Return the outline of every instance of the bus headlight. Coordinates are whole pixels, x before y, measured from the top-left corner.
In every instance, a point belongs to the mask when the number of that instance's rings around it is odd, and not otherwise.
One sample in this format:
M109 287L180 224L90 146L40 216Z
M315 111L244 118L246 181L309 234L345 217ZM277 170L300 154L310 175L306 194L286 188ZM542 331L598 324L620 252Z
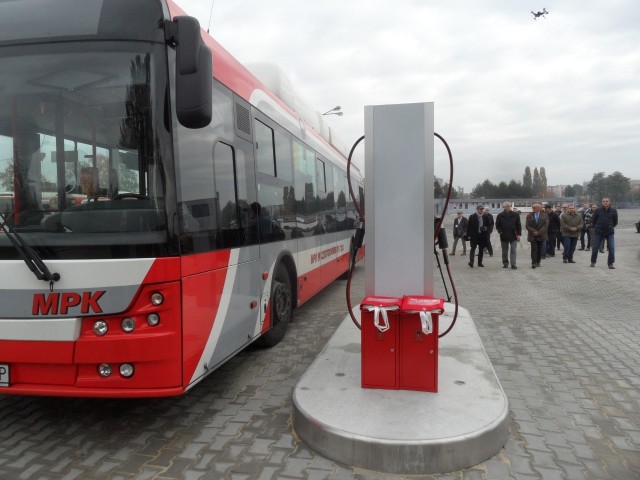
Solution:
M108 331L108 325L106 321L102 320L98 320L93 324L93 329L94 333L98 336L104 336Z
M160 320L160 319L159 315L155 313L152 313L147 316L147 323L151 326L155 326L159 324Z
M164 300L164 299L163 295L159 292L153 292L151 296L151 303L156 306L158 306L162 304Z
M110 376L112 372L112 369L110 364L103 363L98 365L98 372L100 376L105 377L105 378Z
M134 367L132 364L124 363L126 364L121 364L119 369L121 376L127 378L131 377L134 373Z
M122 320L121 325L123 331L127 333L130 333L135 329L136 325L135 321L131 318L127 317Z

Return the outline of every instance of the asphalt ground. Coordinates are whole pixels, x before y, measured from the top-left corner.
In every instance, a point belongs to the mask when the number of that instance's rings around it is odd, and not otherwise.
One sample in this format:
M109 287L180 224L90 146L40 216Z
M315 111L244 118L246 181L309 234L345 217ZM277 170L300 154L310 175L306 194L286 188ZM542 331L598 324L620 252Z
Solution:
M518 253L518 270L502 269L498 236L493 234L494 256L484 258L485 268L468 268L468 257L449 258L461 305L470 312L511 406L510 439L498 454L473 468L440 475L403 477L356 469L324 459L300 442L291 428L291 390L346 315L345 281L337 281L295 312L295 320L282 343L271 349L248 348L182 397L144 400L114 400L0 396L0 479L260 479L396 479L401 478L497 480L502 479L631 480L640 478L640 239L633 224L640 220L640 210L620 210L620 223L616 231L616 270L609 270L603 257L590 269L590 253L577 250L574 264L563 264L560 256L543 260L541 268L531 269L528 243L521 242ZM352 302L357 305L364 296L364 265L357 266L352 287ZM447 298L447 294L437 269L434 273L435 294ZM450 233L453 215L444 223Z

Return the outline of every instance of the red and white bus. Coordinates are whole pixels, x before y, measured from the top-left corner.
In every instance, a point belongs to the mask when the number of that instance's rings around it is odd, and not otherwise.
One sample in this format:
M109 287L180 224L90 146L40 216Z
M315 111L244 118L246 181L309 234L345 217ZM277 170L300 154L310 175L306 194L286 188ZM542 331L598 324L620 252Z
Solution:
M319 114L302 117L294 106L242 66L170 0L49 1L25 0L0 3L0 190L4 192L0 237L0 394L105 397L148 397L180 395L255 340L269 347L281 341L294 309L348 270L352 238L360 220L348 193L345 156ZM362 196L362 176L351 169L357 192Z

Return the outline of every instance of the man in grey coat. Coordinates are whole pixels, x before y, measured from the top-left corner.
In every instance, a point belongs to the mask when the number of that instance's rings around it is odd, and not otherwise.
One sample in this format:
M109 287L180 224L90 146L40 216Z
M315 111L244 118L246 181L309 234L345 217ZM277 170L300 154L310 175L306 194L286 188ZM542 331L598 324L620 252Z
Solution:
M575 263L573 257L582 228L583 224L583 219L581 214L577 213L574 205L569 205L567 211L560 217L561 229L563 240L564 249L563 254L563 263Z

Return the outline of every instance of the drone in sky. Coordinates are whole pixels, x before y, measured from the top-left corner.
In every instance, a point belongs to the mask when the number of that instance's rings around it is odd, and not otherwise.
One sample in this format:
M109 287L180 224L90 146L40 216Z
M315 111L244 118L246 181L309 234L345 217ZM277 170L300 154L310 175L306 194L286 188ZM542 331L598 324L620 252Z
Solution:
M545 15L549 13L544 7L542 11L534 12L532 11L531 13L533 14L534 20L537 20L539 16L540 17L545 18Z

